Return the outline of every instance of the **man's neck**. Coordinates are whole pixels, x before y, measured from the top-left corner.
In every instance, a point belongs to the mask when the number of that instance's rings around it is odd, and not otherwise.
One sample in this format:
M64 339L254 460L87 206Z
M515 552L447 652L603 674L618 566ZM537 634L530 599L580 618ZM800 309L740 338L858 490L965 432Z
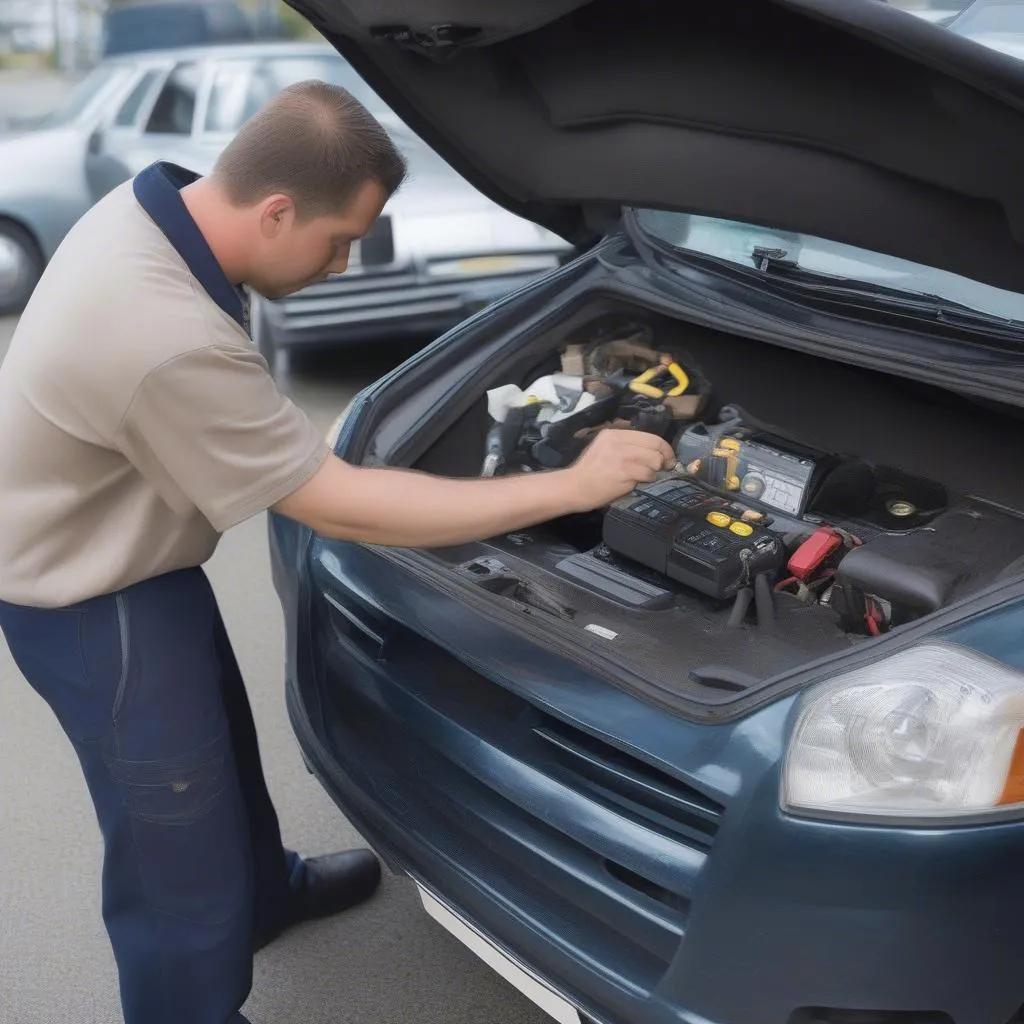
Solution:
M188 211L228 280L236 286L243 283L247 275L247 270L245 234L238 213L213 179L208 177L199 179L181 190L181 197Z

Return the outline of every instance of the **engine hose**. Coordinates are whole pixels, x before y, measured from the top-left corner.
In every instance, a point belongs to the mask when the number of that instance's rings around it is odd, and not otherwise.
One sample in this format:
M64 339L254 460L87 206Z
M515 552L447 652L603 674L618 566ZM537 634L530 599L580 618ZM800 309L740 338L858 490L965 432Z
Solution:
M738 591L727 624L728 628L737 628L742 625L752 602L754 595L753 590L749 587L744 587Z
M755 578L754 587L758 628L768 632L775 632L775 615L774 596L769 578L766 573L761 573Z

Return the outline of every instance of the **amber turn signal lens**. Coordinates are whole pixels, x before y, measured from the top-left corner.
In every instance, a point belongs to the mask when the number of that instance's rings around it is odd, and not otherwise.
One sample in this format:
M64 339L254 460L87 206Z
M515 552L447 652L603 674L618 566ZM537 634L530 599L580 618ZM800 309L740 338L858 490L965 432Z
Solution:
M1018 735L1015 747L999 804L1006 805L1024 803L1024 729Z

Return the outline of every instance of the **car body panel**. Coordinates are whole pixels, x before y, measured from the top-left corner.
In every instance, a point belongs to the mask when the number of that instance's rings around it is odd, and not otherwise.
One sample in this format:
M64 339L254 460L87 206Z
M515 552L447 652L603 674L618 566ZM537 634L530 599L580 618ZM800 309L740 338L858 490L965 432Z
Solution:
M801 1006L943 1012L966 1024L1007 1020L1021 1003L1015 918L1024 890L1017 868L1024 839L1024 823L928 830L865 827L793 819L778 810L779 767L795 706L787 696L732 724L712 725L684 721L612 687L389 565L364 546L318 541L292 522L271 518L275 565L302 564L301 587L283 595L289 624L288 707L300 741L326 788L394 866L427 883L474 926L599 1020L664 1024L671 1020L783 1023ZM995 656L1012 644L1019 654L1024 602L1020 600L949 633L955 641ZM634 786L630 812L614 804L586 772L595 763L631 772L679 803L668 824ZM538 731L565 744L537 743ZM980 940L1000 933L998 945Z
M286 705L305 757L331 797L395 869L409 874L490 942L600 1024L1006 1024L1024 1013L1021 975L1024 827L1019 806L954 822L847 820L784 812L779 798L786 751L806 690L930 635L1020 668L1024 663L1024 586L1012 577L942 613L771 681L755 694L670 704L616 670L598 634L585 652L524 605L470 597L420 556L325 539L273 513L269 525L273 573L286 620ZM365 0L300 0L303 8L409 124L480 188L510 209L580 242L595 238L595 222L622 204L672 209L795 231L912 260L1021 292L1022 270L1012 135L1024 124L1024 73L1009 61L883 4L840 0L773 0L752 4L618 6L582 0L489 4L474 11L448 0L420 6ZM338 454L365 465L410 465L405 456L465 411L489 369L566 318L572 301L617 299L730 333L1021 405L1019 339L1011 323L1000 345L944 333L938 322L908 330L795 302L783 313L766 291L687 261L678 281L632 237L612 236L591 252L480 313L357 397L335 443ZM872 91L896 80L904 84L922 120ZM592 91L608 75L625 107L612 117ZM649 44L660 55L649 79L639 61ZM802 50L815 71L793 90ZM602 34L597 13L614 17L620 31ZM676 101L691 103L691 123L681 124Z
M110 69L109 80L73 118L54 127L28 125L0 135L0 165L4 170L0 183L0 216L13 220L26 229L36 241L44 258L49 259L73 224L95 200L87 170L89 138L112 105L120 102L130 89L133 79L130 69Z
M505 951L501 950L449 908L420 882L417 882L420 897L426 911L455 937L532 1001L558 1024L580 1024L579 1009L539 979L523 965L516 962Z
M830 821L786 814L779 806L780 773L802 692L814 683L931 634L1024 669L1024 589L1012 581L928 622L782 680L755 702L727 694L701 718L663 706L539 639L538 628L439 585L411 555L317 537L306 528L273 513L269 519L272 566L287 625L287 709L304 755L326 790L395 871L410 875L501 951L601 1024L804 1024L812 1020L882 1024L901 1012L928 1024L1007 1024L1024 1002L1018 966L1024 947L1015 924L1024 889L1016 867L1024 853L1024 823L1015 811L976 823L915 827ZM353 400L335 450L357 461L388 462L403 438L425 430L414 411L444 402L445 389L515 347L514 337L564 314L576 287L607 295L607 275L616 275L620 290L649 307L659 282L648 279L644 293L618 262L625 239L610 237L598 250L512 294L421 352ZM413 408L392 424L389 408ZM386 442L362 429L370 419Z
M51 256L71 226L92 201L84 166L87 135L74 128L65 128L54 132L30 133L0 140L0 161L4 169L4 181L13 183L21 178L25 184L16 191L0 186L0 215L16 221L31 231L46 258Z

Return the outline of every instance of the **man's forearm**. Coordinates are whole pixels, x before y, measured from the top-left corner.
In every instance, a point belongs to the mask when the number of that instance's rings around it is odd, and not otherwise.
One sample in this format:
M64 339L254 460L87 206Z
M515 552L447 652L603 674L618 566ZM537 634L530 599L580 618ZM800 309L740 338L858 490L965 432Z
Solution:
M441 547L495 536L571 513L604 507L630 491L638 482L654 481L660 471L675 466L675 453L662 437L639 431L610 430L598 434L572 468L492 479L450 479L417 472L356 467L331 454L311 479L273 506L274 511L306 524L324 536L380 545L414 547Z
M494 536L566 514L574 509L573 479L567 471L552 471L486 480L451 479L418 472L345 466L343 474L338 474L336 488L343 489L343 500L320 502L320 508L328 508L313 525L317 532L329 537L390 546L415 547L440 547ZM287 515L293 515L285 503L277 509ZM294 515L308 522L308 516Z

